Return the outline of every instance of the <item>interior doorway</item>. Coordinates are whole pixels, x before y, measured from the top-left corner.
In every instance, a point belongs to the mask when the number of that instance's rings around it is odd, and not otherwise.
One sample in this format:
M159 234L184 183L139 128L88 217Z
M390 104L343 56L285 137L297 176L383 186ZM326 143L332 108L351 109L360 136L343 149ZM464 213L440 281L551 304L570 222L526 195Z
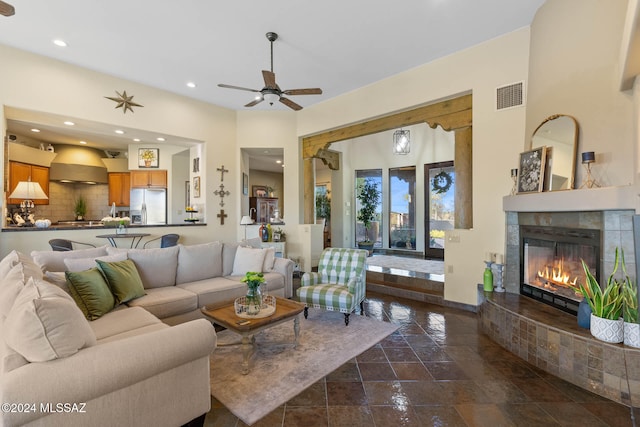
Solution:
M453 161L424 164L425 199L425 222L424 226L425 234L425 258L444 260L445 241L444 236L446 230L454 229L455 211L455 170Z

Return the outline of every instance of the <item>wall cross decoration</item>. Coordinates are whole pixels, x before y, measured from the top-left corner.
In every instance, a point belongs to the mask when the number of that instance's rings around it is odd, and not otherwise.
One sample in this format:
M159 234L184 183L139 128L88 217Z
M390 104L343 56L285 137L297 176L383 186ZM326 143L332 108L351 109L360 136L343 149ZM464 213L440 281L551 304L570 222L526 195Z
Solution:
M214 191L214 194L221 197L220 205L221 207L224 206L224 196L226 196L230 195L230 192L224 190L224 185L222 182L219 187L219 190Z
M220 218L220 224L223 225L224 225L224 219L229 216L226 213L225 215L224 209L221 209L219 214L217 214L217 217Z
M221 167L216 169L217 171L221 172L221 180L223 183L224 179L224 173L229 172L229 170L225 169L223 164Z

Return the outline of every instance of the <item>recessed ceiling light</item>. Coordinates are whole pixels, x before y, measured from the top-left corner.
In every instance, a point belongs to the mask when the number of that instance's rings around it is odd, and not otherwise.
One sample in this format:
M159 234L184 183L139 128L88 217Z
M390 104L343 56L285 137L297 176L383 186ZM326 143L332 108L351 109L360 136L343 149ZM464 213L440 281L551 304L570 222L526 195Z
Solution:
M284 168L285 166L285 164L280 165Z
M165 138L161 137L157 137L159 138L155 138L159 141L164 142L165 140Z
M40 130L36 128L32 128L31 131L35 133L39 133L40 131Z
M116 130L115 129L115 133L119 134L121 135L125 133L123 130L118 130L120 129Z
M140 142L141 141L140 138L134 138L133 141L136 142Z
M88 143L85 141L79 141L80 144L86 145Z
M283 162L280 160L276 160L277 165L278 164L281 164Z
M195 88L196 86L197 85L193 82L188 82L187 81L186 86L190 88Z
M74 126L75 124L74 122L70 121L65 121L64 124L68 126Z
M58 39L56 39L52 42L57 46L62 47L66 47L67 45L67 44L64 40Z

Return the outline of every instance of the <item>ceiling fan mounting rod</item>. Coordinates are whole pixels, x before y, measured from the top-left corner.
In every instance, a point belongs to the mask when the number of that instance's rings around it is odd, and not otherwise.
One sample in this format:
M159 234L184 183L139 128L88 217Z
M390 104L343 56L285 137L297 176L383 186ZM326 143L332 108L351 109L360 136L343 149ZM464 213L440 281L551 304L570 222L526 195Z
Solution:
M278 34L274 32L267 32L266 35L267 39L270 41L271 57L271 71L273 74L273 42L278 39Z

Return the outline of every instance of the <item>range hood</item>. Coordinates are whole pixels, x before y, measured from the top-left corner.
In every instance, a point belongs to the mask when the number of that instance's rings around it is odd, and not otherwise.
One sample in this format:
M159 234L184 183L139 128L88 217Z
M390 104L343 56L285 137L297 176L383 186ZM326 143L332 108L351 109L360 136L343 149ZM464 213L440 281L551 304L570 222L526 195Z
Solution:
M101 158L102 151L86 147L81 147L65 145L56 145L56 151L57 155L52 161L50 166L49 177L51 181L75 183L98 184L103 184L108 182L108 176L107 169Z
M54 160L51 164L49 174L50 181L56 181L65 183L107 184L108 180L108 176L106 167L92 166L77 164L58 163Z

